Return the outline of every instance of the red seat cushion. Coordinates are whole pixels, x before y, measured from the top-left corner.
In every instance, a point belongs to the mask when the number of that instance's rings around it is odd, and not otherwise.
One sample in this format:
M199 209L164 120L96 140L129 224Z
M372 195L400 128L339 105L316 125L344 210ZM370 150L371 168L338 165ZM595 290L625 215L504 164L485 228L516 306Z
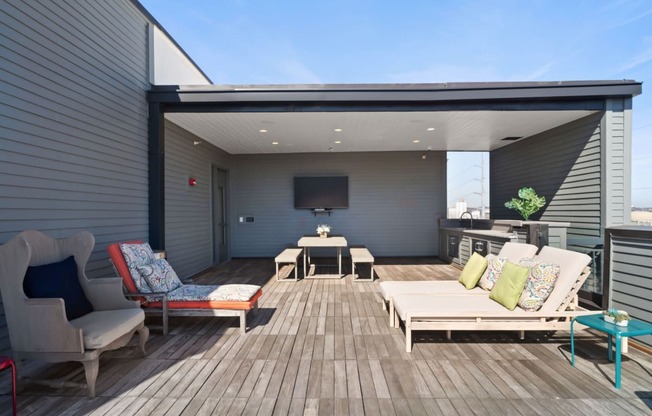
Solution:
M138 290L132 279L128 266L120 249L120 243L113 243L108 246L107 249L109 255L126 288L129 293L138 293ZM141 244L144 242L140 240L135 240L133 241L127 241L121 244Z

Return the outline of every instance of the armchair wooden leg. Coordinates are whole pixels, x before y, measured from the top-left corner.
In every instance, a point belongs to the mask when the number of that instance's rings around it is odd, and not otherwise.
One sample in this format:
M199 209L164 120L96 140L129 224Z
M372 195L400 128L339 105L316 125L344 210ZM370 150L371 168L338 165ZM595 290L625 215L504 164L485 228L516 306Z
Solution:
M98 374L99 368L99 357L95 358L95 359L87 361L83 361L83 365L85 370L86 381L89 393L89 398L95 398L95 385Z
M146 355L145 345L148 339L149 335L149 330L143 323L143 326L137 330L137 331L139 335L139 345L141 350L143 354L143 356L147 356Z

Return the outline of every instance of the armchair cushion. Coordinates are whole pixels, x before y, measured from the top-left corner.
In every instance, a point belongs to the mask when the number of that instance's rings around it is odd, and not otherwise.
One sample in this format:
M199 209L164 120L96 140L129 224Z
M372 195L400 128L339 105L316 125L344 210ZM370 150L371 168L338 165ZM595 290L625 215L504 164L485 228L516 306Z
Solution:
M161 292L166 293L179 288L183 284L169 264L165 259L158 259L149 264L136 267L140 273L148 283L153 292Z
M70 321L93 312L93 307L87 298L79 281L78 271L74 256L70 256L63 261L39 266L32 266L28 267L23 284L23 289L27 297L32 298L60 298L64 300L67 319Z
M142 323L144 319L144 312L139 308L125 309L93 312L74 320L70 321L71 325L82 330L84 346L87 349L96 349L104 347L131 331Z
M145 279L138 270L138 267L150 264L156 260L155 256L149 244L145 243L135 244L126 243L119 245L130 274L137 291L141 293L152 293L153 291Z

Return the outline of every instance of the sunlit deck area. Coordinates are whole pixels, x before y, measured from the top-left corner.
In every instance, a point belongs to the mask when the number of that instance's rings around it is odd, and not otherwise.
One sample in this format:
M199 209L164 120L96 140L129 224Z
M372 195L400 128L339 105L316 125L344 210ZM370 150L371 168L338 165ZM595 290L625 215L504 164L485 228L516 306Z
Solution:
M255 283L265 286L258 314L250 317L250 328L245 336L239 334L237 318L171 318L170 335L162 336L158 317L147 317L151 333L145 358L140 357L135 338L130 346L101 355L96 399L88 399L86 389L75 387L54 387L22 382L19 386L19 415L238 415L307 414L486 415L595 415L652 414L652 357L631 348L623 362L622 390L613 388L614 366L606 359L606 338L588 330L578 334L576 368L571 367L569 333L557 333L549 337L541 333L529 333L521 342L516 332L454 333L452 343L440 332L420 332L411 354L405 352L403 329L390 328L378 294L378 283L353 282L351 274L340 280L301 280L297 282L276 282L272 259L234 259L194 280L199 283ZM381 280L418 280L456 277L460 271L433 258L379 258L374 268ZM81 363L29 364L22 367L19 375L37 378L60 379L81 383L84 379ZM11 414L8 375L2 374L2 415ZM286 267L281 274L294 273Z

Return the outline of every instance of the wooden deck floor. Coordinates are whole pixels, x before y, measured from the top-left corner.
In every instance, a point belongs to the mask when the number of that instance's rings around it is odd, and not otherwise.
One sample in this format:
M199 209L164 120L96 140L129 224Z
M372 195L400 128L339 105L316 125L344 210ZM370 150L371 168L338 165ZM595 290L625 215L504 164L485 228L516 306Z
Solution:
M446 341L443 333L419 333L412 355L404 352L404 330L389 328L387 312L382 310L378 294L378 280L374 283L353 283L350 274L340 280L301 280L297 283L275 281L272 259L251 259L230 261L198 279L202 283L225 282L257 283L265 286L259 312L250 322L252 327L246 335L239 335L235 318L171 318L171 334L162 336L156 317L148 318L151 330L147 358L140 357L135 345L102 355L95 399L89 400L82 388L55 388L23 383L19 391L19 414L24 415L283 415L287 414L450 415L627 415L652 414L652 358L634 350L623 361L623 390L613 388L614 366L606 360L606 339L589 331L581 333L577 346L579 354L576 368L571 367L567 332L545 339L539 334L529 335L525 341L519 341L515 333L454 333L452 342ZM454 278L460 272L433 259L379 259L375 269L382 280L421 280L435 277ZM60 378L78 382L83 380L82 366L78 363L44 364L27 364L22 370L27 376ZM0 403L1 414L10 414L8 372L0 373L2 397Z

